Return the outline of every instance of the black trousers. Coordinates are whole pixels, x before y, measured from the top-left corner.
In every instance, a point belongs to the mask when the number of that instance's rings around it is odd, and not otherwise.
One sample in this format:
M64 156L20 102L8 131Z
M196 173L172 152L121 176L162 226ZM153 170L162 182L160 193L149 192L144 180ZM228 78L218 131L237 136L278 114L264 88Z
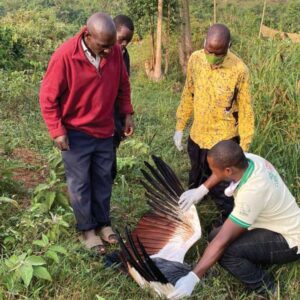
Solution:
M119 110L119 106L118 102L115 103L114 112L115 132L113 139L113 162L111 172L112 180L114 181L117 175L117 150L121 142L124 138L123 129L125 121L124 117L120 115Z
M120 144L121 140L119 137L119 135L115 135L113 138L113 161L111 171L111 176L113 181L114 181L117 175L117 150Z
M202 184L211 175L211 171L208 165L207 158L207 154L210 149L201 149L189 136L188 141L188 152L190 160L191 168L189 174L189 189L195 188ZM211 195L221 213L221 223L223 223L231 212L234 204L233 197L229 197L225 196L224 191L229 185L229 183L224 181L219 183L218 185L211 189L209 194ZM231 139L239 143L239 137L236 137Z
M270 292L272 293L276 290L276 285L272 274L266 272L262 269L262 265L282 264L295 261L300 259L300 254L297 254L297 247L290 248L282 235L278 233L264 229L255 229L247 231L243 234L228 247L219 261L220 265L234 276L245 284L247 288L260 294L265 295ZM219 227L211 232L209 236L209 241L211 241L218 233L221 227Z

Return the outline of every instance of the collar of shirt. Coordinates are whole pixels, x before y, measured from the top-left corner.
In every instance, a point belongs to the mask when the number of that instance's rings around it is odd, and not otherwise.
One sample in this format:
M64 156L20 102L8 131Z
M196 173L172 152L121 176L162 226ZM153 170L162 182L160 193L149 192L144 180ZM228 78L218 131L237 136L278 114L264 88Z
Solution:
M248 164L248 166L245 172L240 180L236 182L231 182L229 186L225 189L224 194L228 197L232 197L235 191L236 190L240 189L240 188L248 179L252 174L254 169L254 163L252 160L248 159L247 158Z
M247 181L252 174L254 170L254 163L251 159L247 159L248 163L248 166L241 179L237 187L237 190L241 188Z
M96 55L96 57L93 56L87 47L82 37L81 42L81 44L86 57L87 57L87 58L92 65L98 70L101 59L99 55Z

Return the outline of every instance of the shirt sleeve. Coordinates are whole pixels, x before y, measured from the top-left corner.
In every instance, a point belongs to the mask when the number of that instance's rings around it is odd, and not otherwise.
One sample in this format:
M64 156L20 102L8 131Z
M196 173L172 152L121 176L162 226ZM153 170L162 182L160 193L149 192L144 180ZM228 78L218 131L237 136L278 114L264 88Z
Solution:
M264 187L252 186L254 187L248 188L244 191L240 191L235 199L235 205L233 210L229 217L232 221L243 228L247 228L251 226L255 221L264 208L266 204L267 198Z
M120 49L119 48L120 53L120 57L121 61L120 60L121 66L120 83L117 98L118 103L119 101L119 110L121 115L133 114L133 109L131 101L131 90L128 73L127 72L126 66L123 59L122 54Z
M238 86L238 90L237 101L239 116L239 123L238 128L240 139L240 144L244 151L248 150L252 140L254 132L254 115L251 98L250 92L249 79L249 72L246 67L245 70L241 75Z
M193 110L194 89L193 74L193 55L192 55L189 60L187 70L187 74L185 84L181 98L181 100L177 110L176 117L177 118L176 129L178 131L183 131L188 121L192 114Z
M42 81L39 96L40 105L43 118L50 134L53 139L59 136L66 134L66 130L62 122L61 113L59 102L60 97L64 94L67 88L67 84L65 67L65 63L63 57L55 53L50 60L47 70Z

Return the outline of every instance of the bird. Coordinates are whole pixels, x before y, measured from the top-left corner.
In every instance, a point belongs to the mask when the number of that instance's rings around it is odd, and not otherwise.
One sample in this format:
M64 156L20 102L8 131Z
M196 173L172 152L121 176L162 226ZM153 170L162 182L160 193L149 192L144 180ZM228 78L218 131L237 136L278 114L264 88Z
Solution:
M201 237L201 227L196 207L193 205L185 212L181 210L178 204L180 196L185 190L172 168L158 156L152 155L154 166L144 161L147 170L141 169L144 178L141 183L145 189L145 195L150 209L141 217L133 231L126 225L124 237L117 229L116 231L120 247L120 257L123 265L128 273L139 286L144 289L149 289L154 293L161 297L166 297L174 291L176 282L191 271L192 267L184 262L185 255L188 251Z

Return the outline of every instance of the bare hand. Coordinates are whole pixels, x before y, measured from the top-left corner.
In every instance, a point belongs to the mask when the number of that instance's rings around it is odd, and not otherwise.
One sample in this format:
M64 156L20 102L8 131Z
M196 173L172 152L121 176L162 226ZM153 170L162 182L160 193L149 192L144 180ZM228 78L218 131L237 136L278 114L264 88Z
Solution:
M58 149L62 151L66 151L70 150L69 143L67 135L61 135L63 136L56 137L54 140L55 143Z
M134 131L134 125L133 118L131 114L127 114L129 115L126 115L125 121L124 134L127 138L128 137L132 135Z

